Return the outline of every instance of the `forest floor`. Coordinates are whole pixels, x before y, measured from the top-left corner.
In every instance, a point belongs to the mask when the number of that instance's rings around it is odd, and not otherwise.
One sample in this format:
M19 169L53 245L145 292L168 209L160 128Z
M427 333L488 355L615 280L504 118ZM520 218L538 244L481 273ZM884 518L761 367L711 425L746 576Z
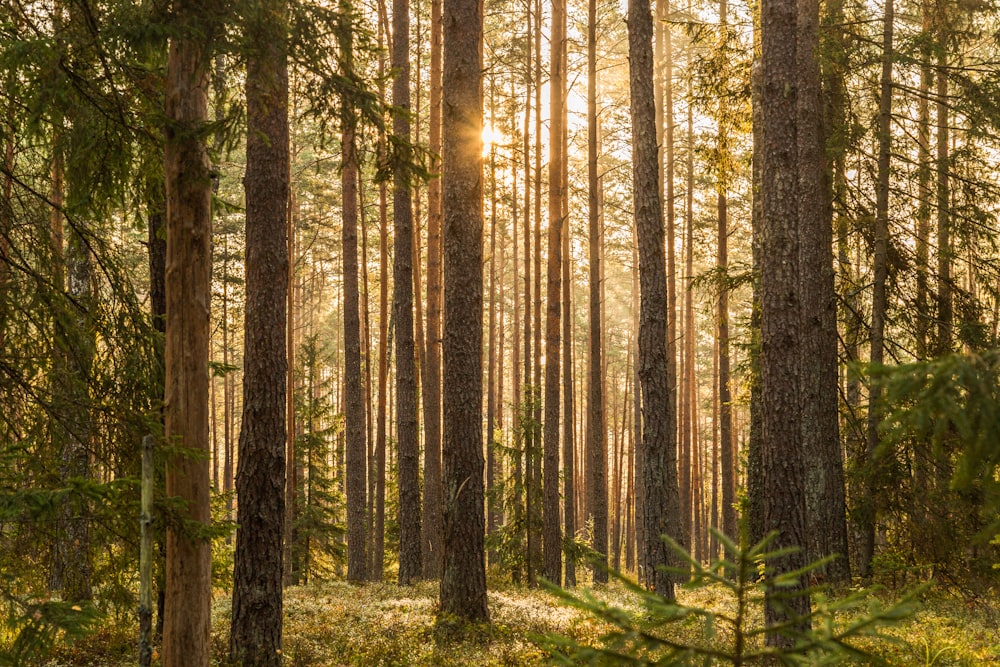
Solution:
M609 627L577 609L568 607L548 592L522 587L494 587L489 594L491 624L464 632L462 636L445 638L435 624L437 583L427 582L406 588L388 584L374 584L358 587L339 582L289 588L285 598L284 654L286 667L392 666L481 667L552 664L546 636L559 635L587 645L598 646ZM1000 665L1000 603L994 600L973 601L933 588L923 593L915 613L882 631L881 638L857 640L856 645L894 666ZM92 636L58 650L46 667L113 666L135 664L134 625L108 622ZM225 665L231 598L219 593L213 607L213 665ZM722 610L731 604L720 589L705 588L680 592L680 603ZM598 597L616 607L635 608L637 598L614 583L598 592ZM702 621L671 627L685 642L704 641ZM870 603L888 605L898 596L890 592L868 595ZM869 664L869 660L854 661L850 664Z

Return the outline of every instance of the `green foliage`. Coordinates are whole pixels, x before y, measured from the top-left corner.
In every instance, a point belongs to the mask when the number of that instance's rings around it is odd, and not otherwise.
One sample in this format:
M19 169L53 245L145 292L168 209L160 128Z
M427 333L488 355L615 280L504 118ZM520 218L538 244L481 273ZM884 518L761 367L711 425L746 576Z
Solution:
M783 589L799 595L794 584L823 567L827 560L815 562L796 572L776 574L770 563L788 554L789 550L770 550L775 532L752 547L741 548L724 535L715 532L727 555L706 567L668 538L663 538L687 566L667 569L691 578L683 588L688 591L707 590L724 599L708 605L689 604L665 598L644 589L616 572L613 576L640 600L636 609L612 605L586 592L578 595L552 587L553 592L566 603L588 613L611 627L600 639L599 645L583 644L565 637L553 636L548 639L560 664L623 665L741 665L765 662L779 664L832 664L851 657L872 664L880 661L858 645L859 638L883 637L879 628L902 620L913 611L913 603L919 589L887 608L873 600L863 614L855 613L867 600L861 593L838 599L825 597L817 588L806 591L813 596L812 610L807 617L794 617L776 626L765 626L760 613L766 593L780 602ZM765 637L778 634L791 642L788 647L766 646Z
M86 635L100 616L96 608L89 604L81 605L55 600L35 600L25 599L11 592L8 587L9 581L3 580L0 584L0 600L4 607L0 635L0 667L18 667L22 665L36 665L58 645L72 642Z
M996 547L988 542L1000 529L1000 481L996 475L1000 464L1000 450L996 445L996 434L1000 432L1000 349L980 353L952 354L934 360L872 370L876 380L884 383L885 418L882 424L881 460L891 462L901 483L909 482L912 468L926 477L921 488L912 488L914 506L908 510L914 523L915 546L921 559L946 567L956 574L969 567L968 573L984 575L1000 557ZM957 550L956 544L967 545Z
M328 455L336 438L344 430L343 415L334 413L333 398L334 385L331 373L324 380L321 370L331 365L327 350L323 349L317 335L306 337L300 348L298 357L305 382L297 389L295 397L296 416L295 465L298 482L293 527L292 566L294 575L301 581L330 579L345 561L343 514L344 500Z

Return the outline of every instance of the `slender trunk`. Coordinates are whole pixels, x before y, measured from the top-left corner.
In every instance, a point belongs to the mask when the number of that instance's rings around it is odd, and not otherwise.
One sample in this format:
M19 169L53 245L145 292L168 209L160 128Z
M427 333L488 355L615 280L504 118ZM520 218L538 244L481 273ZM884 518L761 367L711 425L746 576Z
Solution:
M891 121L894 5L893 0L887 0L885 5L882 64L878 126L878 162L873 264L874 270L870 340L870 364L875 368L883 364L885 320L888 302L887 282L888 276L890 164L891 154ZM881 387L873 381L869 388L869 406L866 447L855 464L861 469L863 481L858 493L851 515L855 520L855 535L858 557L858 573L867 579L871 573L871 561L874 553L876 508L874 494L875 452L879 442L878 428L881 421Z
M562 342L563 346L563 454L562 464L563 484L563 509L564 535L572 540L576 533L575 508L575 482L574 478L575 456L575 435L574 374L572 340L572 326L575 319L571 297L572 259L570 255L570 238L568 204L568 156L567 105L563 103L563 136L562 213L562 299L564 307ZM575 563L572 558L566 558L564 586L571 587L576 585ZM564 43L562 55L565 73L567 50Z
M587 513L593 524L592 548L602 555L606 564L606 528L607 514L605 421L603 388L603 337L601 295L601 262L600 195L601 183L598 165L599 120L597 113L597 25L596 0L589 0L587 37L588 49L588 225L589 247L589 362L587 440L587 452L585 458ZM606 582L606 573L598 566L594 571L595 581Z
M367 577L365 526L366 492L366 409L362 384L362 369L358 247L358 180L359 164L356 149L356 120L353 109L345 108L342 113L341 158L343 297L344 356L345 476L347 515L347 577L349 581L363 582ZM353 77L353 40L350 23L350 9L345 0L341 0L341 65L344 76Z
M393 314L395 323L397 439L398 453L400 549L398 581L402 585L407 585L421 576L421 516L419 478L419 445L417 431L417 398L413 306L413 232L411 191L407 173L397 169L394 179L393 214L394 227ZM393 132L407 142L410 138L409 109L410 105L409 24L409 0L393 0L392 64L395 75L393 82L393 105L398 111L393 114Z
M797 99L797 134L800 289L802 298L801 363L802 446L812 462L806 468L806 492L808 533L807 558L809 562L835 555L835 560L822 568L822 573L830 582L850 581L847 537L845 487L839 428L837 300L834 281L832 218L832 196L826 161L825 139L822 118L820 73L817 55L819 16L819 0L798 0L799 46L797 56L800 86Z
M953 349L953 315L952 292L952 253L950 213L949 152L949 120L948 81L946 55L940 53L936 75L936 156L937 186L936 194L938 251L937 256L937 316L938 326L936 351L938 356L950 353Z
M533 12L531 0L525 0L527 15L527 44L525 50L525 76L526 80L524 128L523 132L524 186L524 321L523 325L524 349L523 387L524 391L522 402L518 404L520 422L518 430L521 442L515 474L515 487L517 491L516 506L520 511L522 494L524 511L522 522L525 539L525 572L528 582L532 580L530 560L528 556L532 540L531 529L532 499L530 491L532 480L531 456L533 439L532 410L534 392L531 386L532 360L532 346L531 329L532 317L531 224L531 198L532 192L530 140L530 129L532 102L532 48L531 44ZM514 577L516 582L520 576L519 570Z
M633 159L633 188L635 231L639 254L640 308L639 351L640 382L642 390L645 511L644 565L648 584L661 596L672 599L674 592L674 577L660 567L672 561L660 536L665 534L684 544L683 525L676 525L679 517L675 438L676 414L668 363L668 331L667 327L668 293L664 259L663 217L660 194L653 82L653 30L651 10L648 0L635 0L629 4L628 22Z
M426 279L427 283L427 346L422 375L422 392L424 416L424 488L422 556L425 578L432 579L440 577L442 550L441 422L441 313L443 297L441 279L442 181L438 176L428 182L427 261ZM441 166L438 158L442 151L442 0L431 0L430 84L429 109L429 148L431 152L431 170L439 174Z
M285 514L286 383L274 379L288 377L288 359L286 346L289 269L288 205L289 195L288 71L286 49L286 0L271 0L256 7L256 12L249 17L248 37L264 47L248 58L246 85L247 116L246 229L246 304L243 417L239 445L239 470L236 482L239 503L233 581L232 621L229 648L231 660L247 667L280 666L282 642L282 543Z
M565 95L566 76L563 67L562 53L566 32L565 0L553 0L552 7L550 70L550 103L548 229L545 370L544 429L544 515L543 520L544 572L547 579L557 584L561 582L561 536L559 494L559 450L561 319L563 226L562 203L565 196L562 185L562 149L563 119L562 106Z
M493 492L495 481L495 456L498 443L495 438L496 427L497 395L495 390L498 355L496 351L497 307L496 291L497 273L496 260L497 204L496 146L491 142L489 160L490 182L490 246L488 349L486 444L487 531L487 536L491 535L496 528L496 504ZM491 76L490 97L490 126L494 129L495 115L495 80ZM489 554L491 565L495 558L495 553L492 549Z
M167 463L166 496L179 498L184 504L181 521L167 527L165 614L161 657L164 667L203 666L209 665L211 582L211 547L205 531L195 529L210 523L208 458L189 454L208 451L208 365L210 282L210 220L211 184L204 129L207 118L207 97L210 50L206 48L214 28L202 5L187 1L174 4L172 17L174 28L167 64L165 162L167 208L166 329L166 438L183 446L174 450Z
M723 278L720 284L717 314L719 435L721 460L722 496L721 502L722 518L722 532L735 541L738 537L736 502L736 481L737 477L735 443L732 424L732 397L730 383L729 317L728 260L728 173L723 171L718 183L717 204L718 219L717 264ZM728 145L728 137L724 134L725 120L727 111L724 97L719 98L719 136L720 149ZM719 6L720 20L724 30L728 30L728 0L720 0ZM715 487L713 482L713 503L715 498Z

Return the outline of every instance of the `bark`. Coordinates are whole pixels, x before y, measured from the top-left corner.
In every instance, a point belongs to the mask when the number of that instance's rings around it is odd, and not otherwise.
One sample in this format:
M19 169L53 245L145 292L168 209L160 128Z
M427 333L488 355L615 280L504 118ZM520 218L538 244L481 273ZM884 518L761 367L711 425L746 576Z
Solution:
M936 75L936 158L937 183L936 196L937 220L937 319L938 323L936 355L941 356L953 351L953 319L952 286L952 253L950 209L949 156L949 111L947 66L946 57L942 52L939 56L938 68Z
M422 544L424 576L431 579L440 577L442 549L441 424L441 381L440 370L442 289L441 284L441 230L442 226L441 177L430 180L428 187L427 264L427 302L426 357L424 361L422 393L424 414L424 464L423 535ZM431 0L430 83L429 112L429 148L431 152L431 170L439 173L442 144L441 128L442 114L442 0Z
M207 118L207 96L211 37L214 27L207 11L200 3L183 0L173 6L174 35L169 48L166 84L165 164L167 211L166 308L167 313L165 419L167 440L176 448L167 460L166 494L185 503L176 523L167 524L165 612L161 657L164 667L208 666L209 662L211 583L210 543L203 531L210 525L208 450L208 383L211 240L210 217L211 185L204 129Z
M588 90L587 94L588 116L588 224L589 246L589 356L587 447L585 461L587 513L593 524L592 548L606 560L607 546L607 506L606 459L603 369L603 336L601 298L601 241L600 193L601 185L598 161L599 120L597 113L597 23L596 0L588 0ZM606 573L599 567L594 570L595 581L606 582Z
M532 473L530 458L533 438L531 407L534 398L531 386L532 358L531 325L532 321L531 272L531 201L532 189L531 185L530 128L532 102L532 81L531 77L532 51L530 44L525 50L526 58L525 67L526 79L524 128L523 132L524 186L524 317L523 329L524 345L523 380L522 384L524 396L517 406L519 413L519 425L517 430L521 441L515 472L516 509L524 512L519 523L523 526L526 552L531 540L530 528L531 498L529 491ZM530 40L532 21L531 0L526 0L527 10L527 34ZM530 581L530 568L526 554L525 577ZM514 573L515 582L520 579L520 570Z
M563 526L565 536L571 539L575 537L576 530L575 511L575 422L574 383L575 377L572 332L572 323L576 320L571 298L572 259L570 255L570 243L568 189L568 109L564 98L562 109L563 123L562 141L562 168L561 183L563 194L561 203L562 209L562 298L564 311L562 340L563 348L563 454L562 462L563 480ZM576 585L575 564L572 558L566 558L564 586L571 587ZM567 50L565 40L561 56L563 60L563 72L566 73Z
M645 498L645 526L644 565L648 585L661 596L674 599L674 577L656 566L666 565L670 560L662 535L669 535L682 544L686 541L677 522L680 513L676 472L675 405L670 383L667 359L667 277L664 272L663 216L660 197L653 83L652 14L647 0L634 0L629 4L628 23L633 159L633 186L635 230L639 254L640 303L639 361L643 414L643 482Z
M837 300L834 282L831 190L825 160L825 140L822 116L819 66L817 61L819 0L798 0L798 77L800 84L797 100L798 213L800 245L800 289L802 297L801 367L802 373L802 446L811 463L806 470L806 494L808 533L807 557L810 562L833 555L837 559L822 568L822 574L832 582L850 581L847 537L844 477L839 428Z
M422 574L421 552L419 469L419 447L417 431L417 400L413 308L413 234L411 193L407 175L404 170L397 170L394 179L393 215L395 234L393 275L394 279L393 301L395 328L397 428L399 490L399 522L400 532L399 583L406 586ZM409 0L393 0L392 66L395 73L393 85L393 106L400 110L393 115L393 128L396 135L409 141L410 130L408 117L410 104L409 78Z
M562 233L563 227L562 204L565 194L562 184L562 150L563 118L562 107L565 94L566 78L561 55L566 33L566 21L564 0L553 0L552 9L550 72L550 102L548 230L545 372L544 429L544 505L543 530L544 574L548 580L558 585L561 579L561 537L559 491L559 458L560 377L562 293Z
M534 7L536 22L534 45L535 106L534 187L533 193L534 219L534 236L533 275L534 287L533 324L534 354L532 366L532 385L533 389L532 422L531 476L528 491L531 496L531 509L528 513L529 526L528 557L529 561L528 582L535 585L537 575L544 568L542 539L543 523L543 453L542 350L542 240L541 236L543 179L542 174L542 105L541 101L542 83L542 39L543 9L542 0L535 0Z
M347 517L347 580L358 582L367 579L365 525L366 491L366 413L361 364L361 336L358 251L358 157L356 151L356 120L351 109L345 108L342 113L341 160L342 217L344 326L344 364L345 466ZM343 0L340 7L344 13L341 29L342 67L346 76L353 76L353 61L351 28L347 23L348 8Z
M885 320L888 302L887 282L888 274L890 161L891 157L891 118L894 5L893 0L886 0L883 33L883 46L878 125L878 149L877 182L873 262L874 271L870 339L870 364L875 368L883 363ZM861 482L856 494L851 493L856 499L851 515L854 520L854 536L858 558L858 574L866 578L870 576L875 543L876 500L874 496L875 452L879 442L878 428L881 420L881 387L873 381L869 388L869 408L865 448L859 452L855 465L861 472Z
M280 665L282 642L282 541L284 530L284 506L286 423L286 383L274 380L287 376L286 338L289 261L287 226L289 188L288 78L286 48L286 1L267 0L253 6L245 36L262 46L248 57L246 87L247 113L246 231L246 295L243 416L239 445L239 468L236 481L238 505L231 634L229 648L231 661L247 666Z
M483 225L482 210L482 8L478 0L447 0L444 9L443 113L442 120L443 147L444 277L443 402L444 407L443 452L444 517L443 565L440 589L440 614L478 622L488 620L485 573L482 423L482 309L483 305L482 246Z
M487 394L486 439L487 536L491 535L496 527L496 505L493 491L495 482L495 457L497 442L495 438L497 413L496 377L498 358L496 347L497 339L497 297L496 293L497 273L497 250L496 246L497 224L497 197L496 144L491 142L489 161L490 183L490 240L489 261L490 267L489 278L488 367L486 388ZM495 128L495 80L491 76L490 95L490 127ZM491 549L488 555L490 564L495 563L496 553Z
M721 500L722 522L722 532L734 541L738 539L736 500L736 455L732 424L732 397L730 383L729 320L728 258L728 174L722 168L718 186L717 207L718 219L717 266L722 275L717 308L719 434L722 487ZM728 146L728 138L724 136L726 106L724 98L720 98L719 118L720 148ZM720 22L724 29L728 29L728 0L719 0Z
M806 531L805 474L800 401L801 327L802 296L799 283L798 178L796 105L801 89L796 66L797 48L812 49L813 44L798 44L796 0L767 0L761 7L761 119L762 123L761 172L761 373L762 440L761 445L763 531L780 531L773 544L777 548L791 547L799 550L772 561L776 574L797 570L805 564ZM780 591L772 586L766 591L765 620L768 627L791 621L797 626L809 610L809 596L801 594L801 584ZM774 630L766 635L769 645L790 645L790 638Z

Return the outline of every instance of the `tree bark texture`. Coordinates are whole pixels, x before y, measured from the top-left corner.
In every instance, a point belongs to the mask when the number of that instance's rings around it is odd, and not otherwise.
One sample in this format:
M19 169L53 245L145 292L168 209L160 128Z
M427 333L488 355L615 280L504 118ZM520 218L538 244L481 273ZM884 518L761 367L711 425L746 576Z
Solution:
M443 135L444 291L443 388L443 489L444 493L443 566L440 589L440 612L470 621L488 620L485 573L482 417L483 222L482 203L482 7L478 0L445 0L443 11L444 46L442 131Z
M404 170L397 170L394 179L393 217L395 230L393 277L394 281L393 302L395 326L397 429L399 492L400 555L398 580L401 585L409 584L422 575L421 548L421 516L419 478L419 449L417 425L417 398L413 306L413 241L412 206L409 179ZM410 103L409 30L409 0L393 0L392 68L395 73L393 85L393 105L399 110L394 113L393 128L396 135L408 140L410 135L409 112Z
M441 310L442 306L441 273L442 184L439 176L428 183L427 268L427 351L423 369L424 445L423 554L424 575L428 578L440 577L442 550L441 425ZM442 81L442 0L431 0L430 90L429 148L432 155L441 155ZM440 172L440 163L435 160L430 163L433 171Z
M829 581L841 582L850 580L847 537L845 487L839 428L837 300L834 282L832 208L830 182L825 163L825 140L822 116L819 65L817 59L819 12L819 0L798 0L798 56L797 137L800 286L802 301L801 362L802 440L803 454L810 462L806 469L806 494L808 534L807 557L810 562L833 555L837 558L822 569Z
M209 502L208 364L211 254L210 204L211 192L210 166L204 138L204 126L207 120L207 97L210 51L206 46L213 31L205 5L189 0L180 0L173 5L174 36L169 47L166 87L165 169L167 201L167 244L166 293L167 315L165 416L167 441L174 450L167 462L166 494L185 503L177 522L168 522L165 603L162 654L163 667L207 667L209 660L211 581L210 543L201 531L211 522Z
M544 574L548 580L558 585L561 579L561 541L559 475L560 451L560 386L562 266L562 202L565 195L562 185L562 147L563 117L562 110L566 78L561 55L566 31L565 0L553 0L552 11L550 72L550 104L548 224L547 291L546 307L544 428L543 513L543 544Z
M806 532L805 473L801 419L801 325L802 299L799 278L800 273L798 208L797 103L801 88L796 69L797 48L813 48L805 43L798 47L797 8L795 0L764 0L761 17L761 118L762 124L761 177L761 333L762 483L763 532L779 531L773 546L801 549L772 562L776 573L798 570L805 562ZM809 596L795 593L801 590L801 585L780 591L773 587L766 592L765 621L769 627L806 614L809 609ZM788 645L789 637L773 631L766 638L771 645Z
M233 661L246 667L275 666L281 663L282 633L282 596L286 423L286 382L287 366L286 345L289 262L287 218L290 186L289 179L288 82L286 46L287 6L285 0L262 0L252 6L246 35L260 47L248 56L246 86L247 114L246 229L246 296L243 405L236 484L238 503L230 655Z
M362 582L367 577L365 525L366 491L366 408L361 369L361 330L359 297L358 230L358 159L356 151L356 122L351 109L345 109L342 115L341 149L342 153L341 187L342 193L343 292L344 296L344 383L345 445L347 524L347 580ZM343 67L347 75L353 74L350 26L345 24L341 29Z
M662 537L666 534L682 544L686 541L681 533L675 436L676 414L668 380L667 357L667 290L665 269L663 216L660 198L658 156L653 84L652 13L648 0L631 0L628 11L629 69L631 99L633 158L633 180L635 231L639 253L640 306L639 351L639 371L642 394L644 518L645 543L643 559L648 585L660 595L672 600L674 593L674 576L656 568L672 561Z

